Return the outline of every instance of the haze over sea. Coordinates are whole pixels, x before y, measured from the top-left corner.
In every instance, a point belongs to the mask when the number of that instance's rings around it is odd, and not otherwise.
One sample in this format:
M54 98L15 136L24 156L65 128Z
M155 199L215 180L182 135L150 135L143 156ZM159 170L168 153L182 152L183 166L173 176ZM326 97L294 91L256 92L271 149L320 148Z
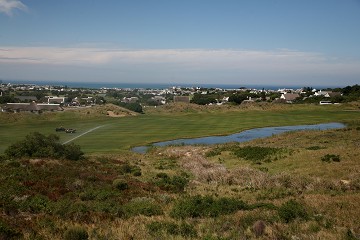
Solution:
M296 89L304 87L311 87L317 89L325 89L327 88L346 87L341 85L337 86L322 86L318 85L314 86L299 86L267 85L263 85L238 84L203 84L173 83L125 83L103 82L69 82L61 81L57 82L51 81L4 81L3 79L3 83L20 84L33 84L41 86L49 85L52 86L64 86L80 88L89 88L93 89L110 88L114 88L147 89L165 89L173 87L196 87L209 88L232 89L238 89L242 87L252 89L259 89L276 90L286 88L292 89Z

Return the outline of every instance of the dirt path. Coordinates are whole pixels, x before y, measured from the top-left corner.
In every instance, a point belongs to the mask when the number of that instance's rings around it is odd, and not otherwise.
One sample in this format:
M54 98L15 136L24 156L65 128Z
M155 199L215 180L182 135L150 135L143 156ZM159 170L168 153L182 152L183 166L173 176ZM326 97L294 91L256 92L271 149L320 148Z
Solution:
M87 131L67 141L62 144L66 144L69 143L82 136L84 136L84 135L89 133L106 125L100 125L102 126L98 126Z

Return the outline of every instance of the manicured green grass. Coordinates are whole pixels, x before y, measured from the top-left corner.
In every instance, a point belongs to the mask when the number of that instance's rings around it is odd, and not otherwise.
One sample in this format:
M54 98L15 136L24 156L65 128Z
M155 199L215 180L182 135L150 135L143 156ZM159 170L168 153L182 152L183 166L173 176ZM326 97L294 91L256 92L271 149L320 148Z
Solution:
M90 153L120 152L129 149L134 146L146 145L154 142L174 139L226 134L238 132L247 129L259 127L322 123L329 122L343 122L360 118L360 112L342 111L341 107L325 106L312 107L306 106L290 106L283 109L277 110L238 110L205 112L179 113L171 115L159 113L155 114L146 114L138 116L119 118L81 116L71 112L52 113L44 116L29 116L17 121L6 121L4 117L1 118L0 137L0 152L4 151L8 145L21 139L30 132L38 131L44 134L55 133L55 128L61 126L68 128L76 128L77 132L74 134L59 133L61 141L65 142L84 133L89 130L99 126L101 127L78 138L74 142L81 145L83 151Z

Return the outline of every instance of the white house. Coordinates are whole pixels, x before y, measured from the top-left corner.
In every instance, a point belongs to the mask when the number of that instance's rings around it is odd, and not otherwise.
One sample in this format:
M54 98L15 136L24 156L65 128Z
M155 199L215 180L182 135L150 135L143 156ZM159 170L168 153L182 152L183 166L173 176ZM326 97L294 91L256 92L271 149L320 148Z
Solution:
M47 99L48 104L54 103L59 104L63 104L65 101L65 97L49 96L44 97Z

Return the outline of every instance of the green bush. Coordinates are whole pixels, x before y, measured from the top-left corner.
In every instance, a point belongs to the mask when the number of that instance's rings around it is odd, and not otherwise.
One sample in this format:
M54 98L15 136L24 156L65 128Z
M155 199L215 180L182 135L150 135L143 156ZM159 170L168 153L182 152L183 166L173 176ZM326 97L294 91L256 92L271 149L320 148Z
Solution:
M113 182L113 186L117 189L122 191L123 190L128 189L128 182L127 184L126 180L122 179L115 179Z
M122 210L126 217L129 217L139 215L151 216L164 214L159 204L156 203L153 199L144 197L145 198L136 198L129 202L124 205L123 204Z
M179 235L186 238L192 237L196 237L197 233L193 225L188 224L184 222L180 223L182 224L177 224L173 222L152 222L146 226L151 235L157 234L158 235L163 233L164 232L171 235Z
M328 163L332 161L335 162L340 162L340 156L338 155L331 154L327 154L325 155L320 159L324 162L328 162Z
M79 221L80 220L84 220L89 217L90 211L90 207L85 203L80 202L76 202L75 203L73 199L61 199L61 200L53 202L51 202L51 212L52 214L64 219L71 219Z
M288 223L298 218L302 219L306 219L308 218L308 214L303 204L300 203L295 201L296 200L289 200L280 206L278 210L278 213L281 219Z
M22 235L19 231L14 229L7 224L0 220L0 239L21 239Z
M104 214L107 216L115 216L119 217L124 216L124 213L121 205L119 205L116 201L112 200L102 200L104 201L99 201L93 202L91 209L96 212Z
M183 237L196 237L197 235L197 233L193 225L188 224L183 222L183 223L180 224L178 228L179 228L179 234Z
M187 185L189 181L188 177L184 176L175 176L171 177L169 176L165 173L158 173L154 182L159 188L166 191L175 192L180 192L184 191L185 186Z
M84 154L81 150L80 146L78 145L73 144L75 143L71 143L69 144L61 145L63 146L63 150L62 157L69 160L78 160L82 158Z
M142 174L140 168L139 170L135 170L133 173L133 176L141 176Z
M154 167L157 169L163 170L166 169L175 169L177 167L177 163L176 159L168 158L170 159L161 159L157 161Z
M120 106L132 111L140 113L144 113L143 112L142 106L138 103L129 103L119 102L115 102L116 105Z
M217 147L213 149L205 153L207 154L204 156L208 157L212 157L220 155L222 151L222 148Z
M72 227L74 228L69 228L69 229L65 231L64 236L64 240L85 240L89 239L89 236L86 230L80 227Z
M236 93L238 94L234 94L230 96L228 101L232 103L239 104L241 104L244 100L248 99L248 96L246 94L242 93Z
M275 155L282 152L282 149L277 148L265 147L251 146L248 146L244 147L240 147L234 150L233 152L235 156L251 161L256 162L267 161L271 161L271 156Z
M316 150L325 149L325 147L317 146L312 146L305 148L308 150Z
M128 164L130 163L126 163L120 166L120 173L123 174L133 174L135 176L141 176L141 168L139 166Z
M176 203L171 211L170 215L175 218L184 218L191 217L189 218L204 217L216 217L220 215L230 214L236 211L241 210L249 209L249 207L246 203L241 200L232 198L228 198L222 197L224 198L215 199L210 196L205 196L203 197L198 195L196 196L189 197L180 201Z
M30 197L23 202L21 207L22 207L23 210L28 211L32 213L35 213L46 212L49 210L50 206L50 200L46 197L42 195L36 195L31 197Z
M115 189L108 187L103 187L101 188L92 188L86 189L83 191L79 193L79 198L80 196L81 201L93 201L91 200L103 201L108 199L119 194Z
M216 103L216 97L215 95L205 94L207 95L200 94L196 93L198 94L194 94L193 98L191 99L191 103L197 104L200 105L206 105L212 103Z
M149 234L156 234L160 233L163 229L163 223L161 222L159 222L155 221L157 222L152 222L146 225L147 230L151 233Z
M123 174L131 173L132 171L132 166L130 164L126 163L125 163L124 164L120 166L120 172Z
M8 147L5 151L6 156L10 158L20 158L24 157L35 158L52 158L61 159L78 160L82 158L84 154L81 150L79 146L72 143L63 145L64 144L59 143L59 136L52 134L46 136L38 132L34 132L27 135L24 140L16 142Z
M345 238L343 239L348 240L358 240L359 238L355 235L351 229L347 229L345 236Z
M251 146L240 147L239 145L235 144L229 144L221 147L217 147L206 153L206 157L211 157L219 155L224 151L229 151L237 157L242 158L246 160L261 164L261 162L269 162L273 160L276 160L279 156L280 155L287 152L286 149L278 148L267 147Z

